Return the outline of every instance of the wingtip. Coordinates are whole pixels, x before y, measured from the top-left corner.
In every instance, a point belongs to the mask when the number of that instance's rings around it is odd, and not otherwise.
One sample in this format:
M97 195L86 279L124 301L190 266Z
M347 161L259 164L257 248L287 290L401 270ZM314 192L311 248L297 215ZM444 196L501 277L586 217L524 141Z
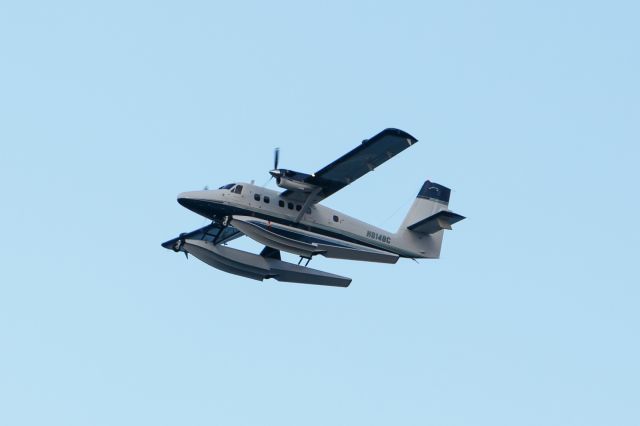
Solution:
M386 128L379 134L380 136L385 135L392 135L401 137L406 139L410 139L412 144L417 142L419 140L407 132L397 128Z

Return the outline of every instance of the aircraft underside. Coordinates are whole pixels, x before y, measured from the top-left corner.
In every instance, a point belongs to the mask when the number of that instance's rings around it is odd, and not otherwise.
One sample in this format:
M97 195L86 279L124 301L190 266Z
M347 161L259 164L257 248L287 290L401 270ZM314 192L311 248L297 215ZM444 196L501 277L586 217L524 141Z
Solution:
M313 269L306 266L313 256L320 255L330 258L386 263L392 264L397 262L399 255L359 244L343 241L313 232L250 216L237 215L225 217L221 220L198 230L178 237L162 244L166 248L191 254L211 266L226 272L258 280L273 278L279 281L329 285L346 287L351 282L350 278L344 277ZM227 242L244 235L264 245L265 249L258 255L224 246ZM281 261L280 250L300 256L301 261L306 259L305 266Z

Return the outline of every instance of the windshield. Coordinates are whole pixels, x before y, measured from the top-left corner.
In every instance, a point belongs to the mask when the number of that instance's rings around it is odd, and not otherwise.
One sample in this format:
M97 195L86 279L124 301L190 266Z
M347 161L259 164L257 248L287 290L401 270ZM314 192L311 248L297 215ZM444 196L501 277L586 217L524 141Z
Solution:
M233 184L228 184L220 187L219 189L230 189L236 184L231 183Z

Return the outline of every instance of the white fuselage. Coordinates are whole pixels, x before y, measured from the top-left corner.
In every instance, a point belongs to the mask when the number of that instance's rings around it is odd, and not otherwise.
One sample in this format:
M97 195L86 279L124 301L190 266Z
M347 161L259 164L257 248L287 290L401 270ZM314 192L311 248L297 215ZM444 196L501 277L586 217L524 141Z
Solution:
M356 219L338 211L318 204L313 204L305 209L302 202L295 202L280 196L279 192L247 183L236 183L242 186L240 193L227 189L186 192L179 195L177 200L184 206L208 218L219 220L226 216L251 216L289 228L294 232L291 238L319 235L325 240L365 246L397 254L402 257L418 258L425 257L417 245L403 243L399 244L394 241L395 234Z

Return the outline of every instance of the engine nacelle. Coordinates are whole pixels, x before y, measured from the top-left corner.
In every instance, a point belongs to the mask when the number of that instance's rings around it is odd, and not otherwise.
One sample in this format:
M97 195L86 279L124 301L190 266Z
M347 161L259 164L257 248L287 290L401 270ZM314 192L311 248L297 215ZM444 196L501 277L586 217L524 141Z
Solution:
M282 188L295 191L311 192L318 186L308 182L312 180L312 175L307 174L285 169L274 169L269 172L276 180L277 185Z
M311 184L292 179L285 177L278 177L276 180L277 185L282 188L290 190L306 192L312 192L316 187L316 185Z

